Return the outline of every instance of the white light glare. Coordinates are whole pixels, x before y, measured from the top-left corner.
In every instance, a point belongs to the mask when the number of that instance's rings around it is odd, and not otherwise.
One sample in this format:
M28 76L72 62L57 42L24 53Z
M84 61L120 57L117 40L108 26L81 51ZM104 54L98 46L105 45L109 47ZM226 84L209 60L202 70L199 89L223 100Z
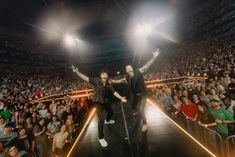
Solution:
M64 38L64 41L67 46L71 46L70 47L75 45L76 43L75 38L69 34L66 34Z
M138 36L147 36L152 34L153 26L149 24L139 24L138 26L137 24L136 32Z

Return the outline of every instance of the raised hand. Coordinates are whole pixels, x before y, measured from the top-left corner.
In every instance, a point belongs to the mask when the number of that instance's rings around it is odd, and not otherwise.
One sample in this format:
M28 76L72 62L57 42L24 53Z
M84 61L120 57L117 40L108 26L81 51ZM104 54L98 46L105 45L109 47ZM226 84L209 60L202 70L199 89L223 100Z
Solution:
M17 111L14 113L17 118L19 116L19 112Z
M119 100L121 100L121 102L126 103L127 101L125 97L123 97Z
M152 52L153 54L153 55L157 57L160 53L160 49L158 48L157 48Z
M71 65L71 69L72 69L74 73L75 71L76 73L77 69L74 65Z

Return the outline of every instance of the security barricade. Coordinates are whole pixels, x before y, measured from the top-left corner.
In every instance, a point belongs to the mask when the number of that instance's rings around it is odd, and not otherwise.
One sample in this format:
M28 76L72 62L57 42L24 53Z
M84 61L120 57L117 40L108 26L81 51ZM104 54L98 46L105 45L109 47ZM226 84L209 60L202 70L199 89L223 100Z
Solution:
M234 157L235 155L235 135L227 137L226 142L226 153L227 157Z
M189 119L185 118L185 127L186 131L194 137L204 145L215 154L220 157L226 157L225 153L225 149L224 149L226 145L225 144L220 134L213 130L212 129L203 127L199 125L195 122Z

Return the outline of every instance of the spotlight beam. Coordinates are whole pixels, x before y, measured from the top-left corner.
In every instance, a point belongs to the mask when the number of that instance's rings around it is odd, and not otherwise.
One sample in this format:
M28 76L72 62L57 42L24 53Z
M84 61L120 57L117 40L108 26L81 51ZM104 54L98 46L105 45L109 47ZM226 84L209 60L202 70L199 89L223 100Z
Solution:
M155 33L168 40L172 42L176 43L178 42L167 35L161 32L155 32Z
M27 22L25 22L25 24L32 27L36 29L47 33L54 34L61 37L64 35L61 34L56 32L52 32L47 30L43 28Z

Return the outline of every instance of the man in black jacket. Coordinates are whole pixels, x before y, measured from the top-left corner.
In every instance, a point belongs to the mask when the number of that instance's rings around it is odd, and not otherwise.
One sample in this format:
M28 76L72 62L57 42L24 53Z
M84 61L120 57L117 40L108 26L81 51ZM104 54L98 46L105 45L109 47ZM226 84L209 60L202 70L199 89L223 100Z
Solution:
M146 90L144 79L144 77L143 75L154 62L160 52L161 51L157 48L154 52L153 50L153 56L145 65L140 68L134 71L131 65L126 65L125 69L127 74L127 76L119 80L113 80L111 81L115 84L122 83L126 83L128 84L131 91L133 97L132 105L132 115L135 116L139 114L140 114L140 117L143 122L142 128L142 132L146 132L147 130L147 124L146 117L144 111L145 102Z

